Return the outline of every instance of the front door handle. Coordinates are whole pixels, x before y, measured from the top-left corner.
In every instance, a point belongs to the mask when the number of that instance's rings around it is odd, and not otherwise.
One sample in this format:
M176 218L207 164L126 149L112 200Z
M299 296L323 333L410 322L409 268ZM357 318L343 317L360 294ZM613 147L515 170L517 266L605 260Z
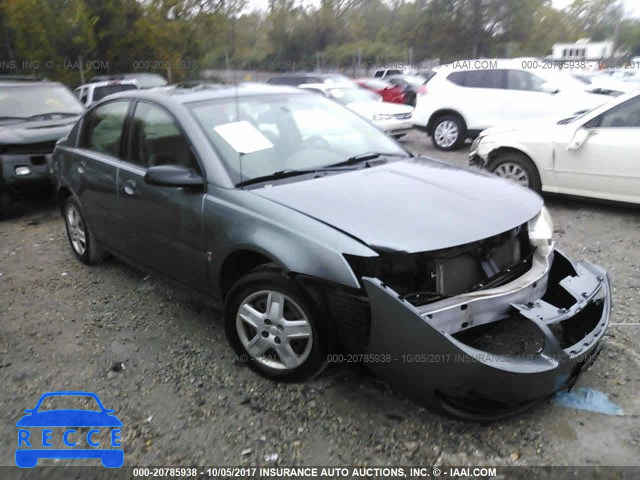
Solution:
M82 174L84 173L86 168L86 164L84 160L82 162L81 160L78 166L78 173Z
M135 181L131 180L127 180L124 185L124 191L129 195L133 195L135 191L136 184Z

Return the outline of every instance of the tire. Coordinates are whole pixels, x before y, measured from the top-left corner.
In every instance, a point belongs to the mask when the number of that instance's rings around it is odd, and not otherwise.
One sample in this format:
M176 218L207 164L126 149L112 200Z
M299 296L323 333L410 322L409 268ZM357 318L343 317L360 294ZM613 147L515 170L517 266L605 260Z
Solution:
M102 249L96 241L77 201L71 195L64 200L63 209L63 213L67 234L72 251L78 260L87 265L97 264L104 259L105 255Z
M224 315L225 329L228 340L241 359L246 362L251 369L264 377L285 382L298 382L306 380L318 374L326 364L327 331L320 322L320 309L306 292L299 284L272 264L258 267L237 281L231 289L225 301ZM277 305L285 305L279 313ZM295 320L297 324L286 324Z
M448 114L437 117L433 123L433 127L431 130L431 138L433 146L438 150L449 151L458 150L465 142L467 135L467 129L465 123L458 115L452 114Z
M11 197L9 191L5 189L6 190L0 191L0 219L7 218L11 217L12 211L12 204Z
M531 189L541 194L541 181L538 170L535 165L527 156L520 152L513 151L505 152L499 154L489 162L488 170L498 176L515 182L520 185Z

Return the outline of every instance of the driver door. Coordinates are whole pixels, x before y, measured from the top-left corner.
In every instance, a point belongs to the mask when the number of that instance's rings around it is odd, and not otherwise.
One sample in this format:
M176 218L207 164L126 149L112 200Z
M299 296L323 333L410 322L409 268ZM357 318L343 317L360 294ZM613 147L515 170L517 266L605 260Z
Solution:
M555 144L555 170L559 191L563 193L609 199L624 202L640 202L640 95L612 108L584 124L580 129L586 129L586 139L577 148L567 149L571 139Z
M166 110L152 103L139 101L135 107L128 130L127 159L118 170L118 208L123 227L121 233L125 243L124 254L152 269L173 279L201 290L208 290L202 222L202 208L205 188L191 188L148 184L144 179L146 168L159 165L176 165L194 169L203 175L194 155L189 141L177 122Z

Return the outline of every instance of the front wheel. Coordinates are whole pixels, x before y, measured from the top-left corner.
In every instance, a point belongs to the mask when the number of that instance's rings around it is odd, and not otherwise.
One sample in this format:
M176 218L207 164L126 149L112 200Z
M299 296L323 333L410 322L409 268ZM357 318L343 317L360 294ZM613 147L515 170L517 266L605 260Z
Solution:
M465 123L459 116L450 114L451 115L442 115L435 120L431 134L432 142L435 148L445 151L451 151L459 149L464 143L466 139L467 131Z
M227 338L242 360L247 362L250 368L265 377L281 381L303 381L317 374L325 364L326 358L325 341L326 335L319 321L319 310L313 301L303 288L293 280L275 267L269 266L262 266L243 277L233 286L226 300L224 318Z
M498 176L506 179L533 190L539 193L541 192L541 180L537 168L530 159L523 154L518 152L506 152L498 155L489 162L488 170Z

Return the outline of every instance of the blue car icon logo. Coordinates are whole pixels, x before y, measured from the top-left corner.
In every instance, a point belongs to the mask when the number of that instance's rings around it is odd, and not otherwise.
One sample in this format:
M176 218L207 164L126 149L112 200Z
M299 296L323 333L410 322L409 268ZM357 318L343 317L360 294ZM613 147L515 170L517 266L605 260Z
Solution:
M42 395L34 408L25 410L26 415L17 422L18 432L18 447L15 453L16 466L23 468L32 468L36 466L39 459L100 459L105 468L120 468L124 462L124 453L121 444L121 428L123 424L114 414L114 410L105 408L96 393L76 391L47 392ZM65 397L59 400L65 403L79 398L89 401L94 400L100 410L82 409L46 409L41 408L44 401L53 397ZM66 448L54 448L54 440L62 445ZM79 432L76 428L89 429L86 434ZM108 439L103 438L105 431L109 434Z

